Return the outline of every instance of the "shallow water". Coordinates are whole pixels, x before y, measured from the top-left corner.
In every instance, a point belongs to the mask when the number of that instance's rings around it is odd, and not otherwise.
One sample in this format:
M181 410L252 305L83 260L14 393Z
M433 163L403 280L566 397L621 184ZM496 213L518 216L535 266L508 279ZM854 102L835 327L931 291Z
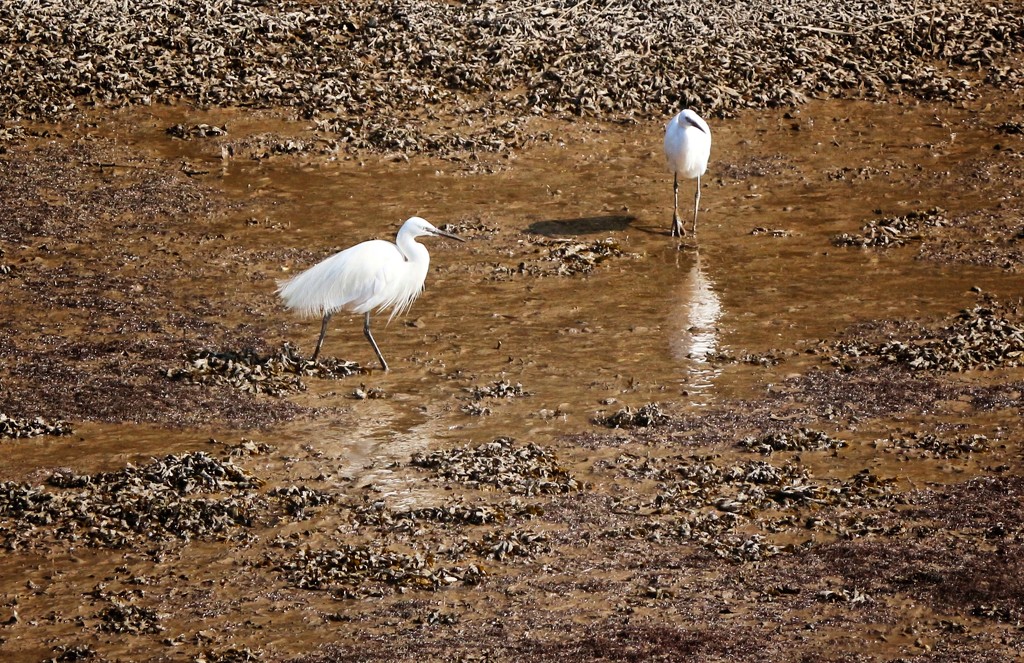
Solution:
M973 302L971 287L1010 297L1019 292L1019 276L994 270L907 260L914 247L878 251L833 247L829 238L840 232L854 232L877 211L890 215L941 204L952 215L983 203L986 191L965 189L950 197L951 171L984 158L993 138L982 130L983 113L941 107L820 102L789 114L752 113L714 124L712 164L705 177L697 240L688 237L682 246L668 236L672 185L658 147L662 127L656 123L625 127L555 125L553 142L490 164L493 173L475 174L464 164L425 159L223 158L214 141L171 139L162 128L179 121L225 124L236 137L295 128L286 121L227 110L149 109L104 129L143 154L207 171L202 181L242 202L241 212L210 221L206 232L225 244L227 266L244 258L244 270L195 281L190 287L230 287L249 310L238 321L254 322L272 343L287 340L311 349L320 321L297 321L275 301L273 282L365 238L390 238L407 215L421 215L436 224L481 223L497 232L474 233L466 244L426 239L432 258L425 291L404 319L374 318L375 335L393 370L362 376L357 382L386 391L386 399L350 399L356 381L313 385L296 402L335 409L329 416L282 426L264 436L286 446L312 444L328 455L338 476L376 482L364 468L448 444L484 441L500 435L540 442L589 428L594 414L659 400L681 411L752 395L817 361L798 353L862 320L943 316ZM601 263L590 275L495 278L495 267L512 268L536 254L535 239L612 240L628 255ZM325 344L324 353L376 366L357 317L334 316ZM515 399L482 399L492 414L472 417L459 409L472 401L467 390L500 380L521 384L530 395ZM790 357L775 368L712 360L716 351L736 356L790 350ZM281 248L303 248L310 257L281 264L263 258L264 251ZM122 429L102 426L88 432L122 446ZM874 168L867 177L836 180L829 175ZM682 208L692 200L693 182L682 183Z
M972 286L1004 298L1020 296L1020 275L1002 270L913 260L915 245L884 251L836 248L829 240L839 232L857 232L867 219L938 205L955 214L987 207L991 193L962 174L984 162L993 141L980 112L942 107L813 102L792 115L766 111L712 123L715 144L704 185L697 238L680 245L670 237L671 178L662 165L659 123L625 127L554 125L558 139L489 165L495 172L473 173L469 165L424 159L331 159L321 156L224 160L214 141L176 141L163 134L163 128L176 121L227 123L234 136L296 128L286 121L233 111L136 110L98 128L148 158L187 162L208 186L239 202L238 209L202 223L201 235L223 247L223 261L200 274L181 274L181 301L232 293L220 323L253 326L273 347L287 340L310 352L320 321L300 321L284 310L274 295L275 281L359 240L391 237L406 217L419 214L435 224L482 224L495 232L472 231L466 243L426 239L432 260L425 291L404 319L375 318L375 338L393 368L335 382L309 380L309 391L287 397L319 413L265 430L174 430L132 425L84 423L70 439L41 440L10 447L2 478L37 480L55 466L93 473L171 452L210 448L210 438L234 443L241 435L276 445L275 455L246 459L246 467L273 485L315 479L399 509L436 502L439 492L392 470L414 453L482 442L504 436L554 447L584 477L600 452L572 447L564 435L597 430L594 415L659 401L671 413L693 413L763 395L789 377L821 364L821 358L804 352L853 324L877 319L945 317L975 302ZM879 454L867 443L886 434L892 422L867 422L842 432L852 446L843 455L806 460L816 476L850 476L866 467L916 484L958 482L984 461L957 466L905 464L898 454ZM537 240L562 239L589 242L612 237L626 255L601 262L588 276L504 275L538 256ZM377 367L358 318L339 314L332 319L323 354ZM479 399L489 415L467 415L472 389L498 382L520 383L528 395L511 399ZM218 583L218 543L187 547L177 565L205 569L208 582ZM267 625L267 637L283 652L302 652L330 636L312 632L300 643L288 643L286 624ZM1017 423L1014 413L977 414L971 426L988 431ZM60 595L75 595L97 580L92 574L63 574ZM720 359L779 352L784 360L774 367ZM85 552L99 577L117 563L115 556ZM357 387L381 389L386 398L358 400L351 395ZM836 172L875 168L867 178L833 179ZM23 568L18 563L0 572L12 584ZM50 628L49 637L65 636L76 629L69 625ZM283 263L275 257L284 248L304 251ZM274 608L269 598L258 605L260 623ZM311 536L330 539L332 529L323 526ZM692 183L686 182L680 200L692 200ZM228 586L217 600L230 602L234 591Z

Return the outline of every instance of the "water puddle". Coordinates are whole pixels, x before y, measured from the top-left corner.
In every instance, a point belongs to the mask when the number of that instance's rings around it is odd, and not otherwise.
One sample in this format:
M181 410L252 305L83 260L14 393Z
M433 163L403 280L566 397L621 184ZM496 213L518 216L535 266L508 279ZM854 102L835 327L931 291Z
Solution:
M713 363L719 344L719 321L722 316L721 301L705 271L699 253L694 256L692 267L682 282L676 297L678 317L672 321L670 329L676 331L672 344L673 356L678 361L688 360L691 365L685 370L691 380L686 390L690 394L709 391L714 386L714 380L721 372L721 368Z
M133 122L102 128L143 154L189 165L201 180L241 203L240 212L224 214L204 230L211 243L223 247L223 267L191 285L212 297L227 283L237 305L224 311L225 324L250 323L271 342L288 341L311 350L320 322L296 320L279 305L273 283L342 248L370 238L390 238L408 215L474 229L466 245L427 239L432 261L425 292L404 319L375 318L376 337L394 369L386 374L374 370L359 381L388 395L384 399L353 400L354 382L314 385L294 402L330 412L316 420L283 425L268 435L287 445L311 444L342 464L338 472L353 480L363 464L378 465L422 449L501 436L540 441L588 428L597 413L656 400L679 409L698 408L749 396L814 362L801 351L861 320L946 314L972 302L972 286L1001 296L1017 293L1018 278L995 270L906 260L908 247L887 252L833 247L831 237L877 215L942 204L953 214L980 204L985 192L968 190L952 200L947 194L953 164L983 162L987 148L977 114L935 107L823 102L808 105L789 118L765 112L715 124L712 163L703 194L699 237L680 244L668 237L672 185L660 156L660 124L621 128L582 124L561 130L554 141L508 160L496 159L491 174L468 173L463 164L425 159L338 159L317 155L255 159L227 155L223 146L244 137L296 130L288 121L230 110L192 112L176 107L134 111ZM585 276L522 272L524 264L545 259L552 240L582 244L612 240L622 255L599 262ZM324 353L375 367L358 318L339 314L331 322ZM181 140L166 135L165 128L181 121L227 126L229 138ZM526 396L473 399L472 390L502 381L520 384ZM777 367L735 360L784 350L790 354ZM256 317L238 316L243 301ZM123 437L113 426L110 440Z
M272 450L233 457L258 479L258 489L201 493L211 511L231 499L260 516L234 540L154 542L143 551L86 551L52 574L34 557L0 567L11 588L29 563L32 582L60 581L59 593L76 606L102 576L120 584L122 595L91 593L104 606L124 597L143 604L136 582L177 616L163 622L186 634L179 603L217 618L228 634L251 613L281 656L304 653L335 635L308 623L352 621L383 632L430 607L494 602L488 620L518 599L594 623L625 617L608 607L629 594L629 615L662 613L652 601L672 598L646 570L651 558L674 560L660 571L684 598L699 572L733 586L733 573L775 572L781 601L803 602L837 571L809 572L807 592L787 586L799 573L787 563L822 563L799 546L836 542L850 512L825 499L849 490L878 521L893 518L888 491L960 484L970 476L1006 475L1020 410L975 407L966 391L914 411L873 409L878 383L834 397L823 380L821 409L798 401L796 381L833 370L819 348L842 337L851 326L881 320L942 320L978 303L978 290L1004 300L1020 297L1020 273L982 264L914 259L923 241L883 250L835 246L835 235L858 232L867 221L939 206L953 219L1016 204L1016 175L990 179L994 136L983 112L944 106L813 102L794 112L759 112L712 124L714 143L696 238L670 239L672 182L662 163L660 123L623 126L550 124L555 139L518 154L458 162L390 156L357 159L322 153L260 153L282 136L311 136L294 121L245 111L156 108L121 112L91 129L133 158L97 171L105 183L141 166L182 171L212 199L229 201L212 214L136 233L127 221L78 241L76 252L55 252L34 268L105 271L104 252L125 257L112 272L125 279L157 274L127 298L112 285L102 302L117 313L163 291L168 300L142 322L80 315L86 304L25 308L9 329L90 342L75 373L43 373L73 380L90 369L115 375L110 398L131 396L118 413L160 407L176 425L76 422L72 437L2 441L7 456L0 479L42 484L58 466L84 473L111 471L167 454L206 451L220 459L243 440ZM393 370L383 373L362 333L362 317L339 313L332 318L322 354L358 363L369 371L339 380L303 378L305 388L282 395L209 396L202 385L157 382L180 358L166 350L167 338L239 353L250 343L312 351L321 323L287 313L275 294L276 282L350 245L373 238L389 239L412 214L455 229L469 241L424 240L432 259L425 290L404 318L374 317L374 335ZM374 556L383 551L414 570L366 604L359 584L315 592L288 584L281 569L318 547ZM492 457L473 458L480 468L526 449L549 471L574 475L553 493L504 492L484 479L446 475L409 462L414 455L456 448L468 457L496 438L513 438ZM738 448L736 437L810 419L846 444L772 458ZM479 560L497 580L481 589L440 572L447 594L439 600L404 595L434 565L463 568ZM631 435L602 426L614 412L653 404L676 425ZM987 436L977 455L940 452L905 434L923 428ZM705 496L674 493L673 470L691 462L711 475ZM182 122L228 126L228 136L185 140L168 136L166 127ZM70 638L82 608L64 606L64 622L46 628L47 638ZM258 426L232 426L235 405L265 415ZM25 615L49 610L50 597L41 592L23 598ZM759 512L743 501L766 498L764 485L786 495ZM297 511L282 510L278 487L299 490ZM762 483L717 478L739 470L771 476ZM459 519L476 507L496 513L486 525ZM837 513L823 535L800 524ZM764 605L760 578L752 578L749 605ZM445 507L456 515L410 515L410 511ZM18 646L40 659L45 653L35 641ZM132 372L135 361L152 361L153 372ZM983 386L987 377L969 373L962 383ZM337 500L319 503L309 485ZM306 629L305 640L291 639L291 627ZM132 656L137 640L112 653ZM762 553L784 561L762 568ZM195 570L195 588L177 588ZM271 621L288 612L295 624Z

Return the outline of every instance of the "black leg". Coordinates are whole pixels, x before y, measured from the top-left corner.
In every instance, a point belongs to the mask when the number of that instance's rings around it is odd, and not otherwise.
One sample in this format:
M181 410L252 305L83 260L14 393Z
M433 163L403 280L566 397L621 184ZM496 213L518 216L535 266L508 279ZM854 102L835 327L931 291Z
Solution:
M674 196L673 217L671 235L674 237L683 235L683 228L678 215L678 174L674 172L674 179L673 188Z
M312 361L317 361L325 336L330 318L334 314L330 313L325 313L322 322L322 326L315 350L312 357Z
M364 334L372 346L385 372L389 371L388 366L371 333L370 326L370 312L366 312L364 320Z
M697 178L697 185L695 197L694 211L693 224L693 235L696 236L696 231L698 211L699 203L701 195L700 175Z

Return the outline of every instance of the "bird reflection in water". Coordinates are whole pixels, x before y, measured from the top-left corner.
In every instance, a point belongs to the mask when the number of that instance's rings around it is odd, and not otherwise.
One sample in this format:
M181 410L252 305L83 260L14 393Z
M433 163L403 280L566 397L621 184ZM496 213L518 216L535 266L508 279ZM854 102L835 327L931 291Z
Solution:
M710 387L712 379L720 373L720 368L710 361L718 351L719 335L718 323L722 312L721 302L713 287L714 283L707 277L699 252L695 257L693 264L681 283L673 313L672 328L674 332L672 338L672 352L676 359L690 363L688 388L699 390Z

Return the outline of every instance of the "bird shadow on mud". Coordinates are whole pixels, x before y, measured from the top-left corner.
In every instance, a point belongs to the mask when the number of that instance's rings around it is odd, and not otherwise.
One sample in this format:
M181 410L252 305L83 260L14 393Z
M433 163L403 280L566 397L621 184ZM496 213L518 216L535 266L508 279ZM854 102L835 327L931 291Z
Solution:
M558 220L545 220L532 223L527 229L529 233L553 237L569 235L583 235L625 230L637 217L630 215L607 215Z

